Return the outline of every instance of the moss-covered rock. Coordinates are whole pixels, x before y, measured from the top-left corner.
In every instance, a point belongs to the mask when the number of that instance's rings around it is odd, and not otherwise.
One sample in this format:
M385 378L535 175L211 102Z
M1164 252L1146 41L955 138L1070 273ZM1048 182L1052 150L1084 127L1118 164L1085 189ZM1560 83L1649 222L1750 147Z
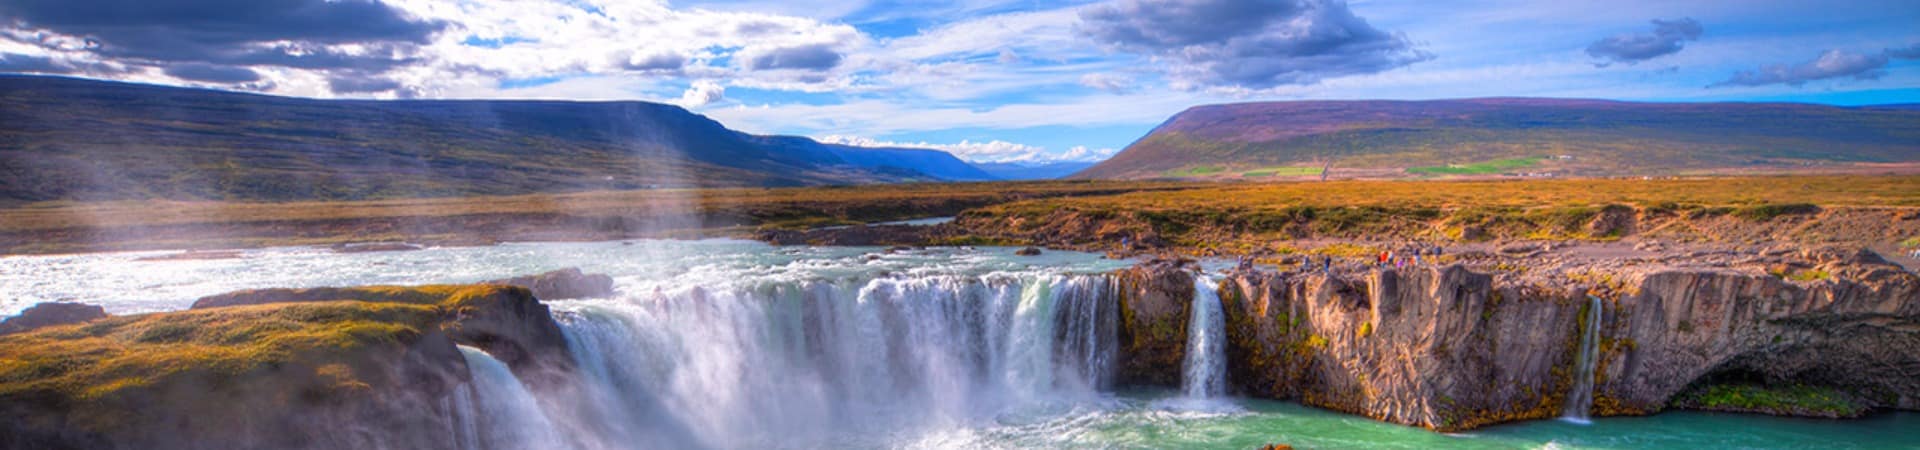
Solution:
M470 377L457 345L474 345L500 356L518 372L541 373L569 369L567 350L553 319L525 288L491 285L248 291L203 299L201 307L184 311L113 317L0 337L0 448L447 448L451 393Z

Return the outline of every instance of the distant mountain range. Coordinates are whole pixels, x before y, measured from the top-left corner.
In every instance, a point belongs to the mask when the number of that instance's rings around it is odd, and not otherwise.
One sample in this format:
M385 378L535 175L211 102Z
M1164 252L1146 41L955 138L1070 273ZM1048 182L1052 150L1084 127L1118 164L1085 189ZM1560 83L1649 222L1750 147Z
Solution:
M1596 100L1492 98L1426 101L1296 101L1197 106L1175 116L1110 159L1073 175L1077 178L1253 178L1318 176L1324 167L1342 175L1374 177L1541 175L1646 175L1751 170L1811 170L1854 167L1869 163L1920 163L1920 112L1914 104L1849 107L1780 103L1642 103Z
M517 194L590 190L683 187L782 186L933 181L979 181L999 178L938 150L855 147L820 143L807 138L747 135L676 106L642 102L487 101L479 100L319 100L54 77L0 75L0 202L15 203L61 200L146 199L289 200Z
M1058 162L1036 163L1013 162L1009 163L971 163L976 167L997 178L1004 180L1033 180L1056 179L1068 176L1092 166L1096 162L1078 161L1062 161Z

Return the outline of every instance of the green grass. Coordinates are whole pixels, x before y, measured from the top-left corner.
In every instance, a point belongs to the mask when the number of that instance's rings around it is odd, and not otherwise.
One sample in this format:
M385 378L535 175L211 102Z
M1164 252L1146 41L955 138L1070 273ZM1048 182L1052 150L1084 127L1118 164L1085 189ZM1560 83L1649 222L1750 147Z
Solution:
M1167 177L1196 177L1217 174L1225 171L1226 168L1219 166L1189 166L1181 168L1166 171L1162 174Z
M1409 173L1420 175L1485 175L1505 173L1512 170L1534 166L1540 162L1542 158L1534 157L1524 157L1522 158L1509 158L1477 163L1460 165L1413 167L1405 170Z
M1747 384L1723 384L1710 386L1690 393L1682 399L1682 403L1696 408L1781 414L1813 414L1846 417L1860 414L1865 408L1855 404L1845 395L1833 389L1801 385L1783 386L1762 386Z
M1279 167L1270 167L1248 171L1242 173L1242 177L1278 177L1301 176L1311 176L1320 175L1324 170L1319 167L1306 167L1283 166Z

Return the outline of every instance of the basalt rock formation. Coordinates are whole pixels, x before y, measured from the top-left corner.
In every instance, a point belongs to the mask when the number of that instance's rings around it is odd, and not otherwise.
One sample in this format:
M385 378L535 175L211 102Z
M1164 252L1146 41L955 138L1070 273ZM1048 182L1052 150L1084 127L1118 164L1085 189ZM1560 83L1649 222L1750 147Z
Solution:
M614 294L612 277L604 274L585 274L578 268L566 268L545 273L483 282L485 284L498 284L523 287L529 289L536 298L547 299L563 299L605 297Z
M526 288L492 285L246 291L203 299L192 310L105 318L81 324L50 327L0 338L0 417L0 448L373 448L454 449L459 405L455 398L473 376L458 345L474 346L496 356L531 386L542 382L542 375L571 370L570 355L554 319Z
M106 317L107 315L101 306L67 302L48 302L37 304L24 310L19 314L0 322L0 335L5 335L26 332L45 327L81 323Z
M1591 415L1640 415L1671 408L1682 394L1726 383L1787 388L1814 387L1862 408L1916 409L1920 402L1920 316L1920 277L1864 253L1809 252L1801 259L1829 278L1798 282L1754 269L1673 267L1547 277L1493 276L1459 265L1406 269L1343 269L1286 273L1235 271L1217 290L1226 316L1228 382L1238 395L1298 400L1307 404L1435 430L1463 430L1497 423L1582 413L1574 398L1591 396ZM1177 386L1187 310L1192 301L1191 275L1175 264L1146 264L1120 273L1122 383ZM1595 345L1582 346L1582 332L1599 326ZM1577 371L1581 358L1594 358L1592 373ZM1596 304L1601 309L1596 324L1587 319ZM1776 413L1800 413L1793 409L1755 409ZM1812 410L1808 415L1845 415Z

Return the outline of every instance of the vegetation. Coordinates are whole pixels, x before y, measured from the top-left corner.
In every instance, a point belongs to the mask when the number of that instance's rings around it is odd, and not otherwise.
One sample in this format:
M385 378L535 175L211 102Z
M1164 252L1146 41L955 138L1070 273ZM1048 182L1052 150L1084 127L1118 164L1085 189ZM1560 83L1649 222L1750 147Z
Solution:
M1056 218L1068 216L1110 223L1107 233L1157 236L1178 246L1277 248L1279 242L1313 238L1381 240L1475 241L1499 238L1550 240L1571 239L1602 241L1618 239L1631 229L1648 230L1667 223L1687 222L1673 229L1716 240L1745 223L1859 208L1920 208L1920 176L1847 177L1805 176L1801 177L1740 177L1661 180L1605 179L1498 181L1357 181L1221 184L1189 189L1030 200L977 208L961 216L962 225L973 224L976 231L1066 239L1074 229L1050 229ZM1334 247L1316 252L1350 256L1355 251ZM1791 233L1795 229L1781 229L1767 232Z
M607 239L663 233L726 235L758 227L790 229L954 215L966 209L1027 199L1124 193L1199 187L1196 183L1055 181L1051 182L914 184L798 188L670 189L485 197L404 199L334 202L189 202L185 201L47 202L0 210L0 254L65 252L109 249L239 247L275 245L311 245L380 240L463 243L518 239Z
M1195 107L1179 114L1114 157L1075 176L1089 178L1152 178L1167 170L1198 165L1237 167L1332 165L1336 176L1361 177L1497 174L1524 160L1537 161L1543 170L1585 176L1684 175L1702 173L1740 173L1751 170L1843 170L1887 164L1903 164L1911 174L1920 158L1920 112L1807 105L1702 103L1643 103L1542 99L1485 99L1477 100L1316 102L1267 102ZM1455 167L1449 165L1474 161L1484 162Z
M1420 175L1478 175L1499 174L1522 168L1533 166L1539 163L1542 158L1532 157L1523 157L1521 158L1511 158L1492 161L1460 165L1413 167L1405 170L1409 173Z
M1279 167L1269 167L1243 172L1241 176L1250 178L1261 177L1280 177L1313 176L1321 175L1325 169L1318 167L1304 167L1283 166Z
M364 386L355 358L360 348L403 344L412 341L473 299L488 296L507 286L466 286L378 287L349 289L341 292L344 301L250 305L113 317L82 324L53 327L0 338L0 397L48 392L75 399L95 399L181 377L217 382L264 370L280 370L295 362L308 366L335 389L356 389Z
M1221 173L1227 170L1223 167L1217 166L1192 166L1165 171L1163 176L1176 178L1191 177L1199 177Z
M1834 417L1854 417L1866 412L1866 408L1858 405L1846 395L1832 389L1805 385L1767 386L1752 384L1717 384L1691 390L1676 401L1681 405L1692 408L1723 411Z

